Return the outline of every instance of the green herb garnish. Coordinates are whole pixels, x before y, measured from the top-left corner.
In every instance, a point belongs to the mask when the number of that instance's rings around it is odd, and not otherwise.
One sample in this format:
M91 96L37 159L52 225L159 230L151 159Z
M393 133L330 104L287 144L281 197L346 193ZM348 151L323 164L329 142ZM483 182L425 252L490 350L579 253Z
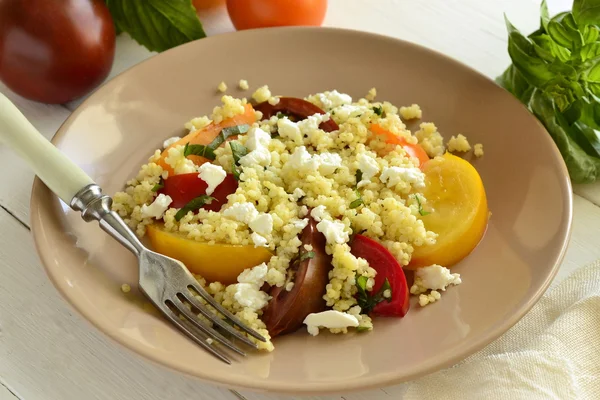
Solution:
M385 298L384 294L386 290L389 290L391 295L391 287L387 277L379 290L373 295L369 294L366 288L368 278L364 276L359 276L356 281L356 285L358 290L357 295L357 303L361 308L361 312L367 314L371 312L376 305L383 301L391 302L392 296Z
M528 36L524 36L506 19L509 37L507 49L513 63L496 81L525 104L528 108L545 127L557 145L566 163L571 179L574 183L591 182L600 179L600 0L574 0L572 11L560 13L550 18L545 0L541 4L541 19L540 28Z
M369 331L370 329L366 327L362 326L360 326L356 328L356 331L360 333L363 332Z
M384 112L382 106L374 106L373 109L374 113L379 116L382 116Z
M356 199L350 203L349 207L352 209L359 207L359 206L364 204L361 193L360 193L357 188L356 191L357 199Z
M175 220L180 221L187 213L191 211L195 211L207 204L211 204L213 200L214 201L219 201L213 197L206 195L202 195L195 198L189 202L175 214Z
M154 192L156 192L163 188L164 188L164 181L162 177L158 180L160 181L152 187L154 188L150 189Z
M421 216L425 216L430 214L430 212L424 210L418 195L419 194L415 194L414 196L418 206L418 211Z
M359 169L358 169L355 174L356 182L356 184L357 186L359 182L362 181L363 174L361 170Z
M285 116L286 115L281 112L278 112L276 115L277 118L280 119L284 118Z
M238 142L234 141L229 142L232 153L233 160L232 167L232 173L239 182L239 177L241 173L239 166L239 160L247 154L247 148L242 145Z
M211 160L215 160L216 156L214 151L224 143L228 137L245 133L249 130L249 124L243 124L222 129L217 137L208 145L200 145L187 143L184 148L184 156L195 155L204 157Z
M300 257L300 261L303 261L307 259L311 259L315 257L316 255L317 254L313 251L307 251L309 252L304 252Z
M135 40L149 50L160 52L190 41L203 38L206 36L195 9L190 0L146 0L142 1L134 0L105 0L117 32L126 32Z

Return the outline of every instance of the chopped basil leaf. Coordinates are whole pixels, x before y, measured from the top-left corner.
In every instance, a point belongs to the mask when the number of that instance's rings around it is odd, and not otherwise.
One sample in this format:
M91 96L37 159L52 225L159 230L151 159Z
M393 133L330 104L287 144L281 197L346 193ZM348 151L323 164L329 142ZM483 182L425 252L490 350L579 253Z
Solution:
M356 178L356 183L358 186L358 184L362 179L363 174L361 170L359 168L356 172L355 176Z
M416 194L415 193L415 198L418 205L418 211L421 216L425 216L431 213L424 210L418 195Z
M376 115L381 116L382 116L384 111L383 110L382 106L375 106L377 107L373 107L373 110Z
M278 112L276 115L277 118L280 119L284 118L285 116L286 115L281 112Z
M204 157L211 160L215 160L216 156L213 151L209 146L193 144L189 144L189 141L184 148L184 157L188 157L190 155L195 155Z
M211 204L213 200L214 201L218 201L213 197L206 195L202 195L195 198L189 202L175 214L175 220L180 221L187 213L191 211L195 211L207 204Z
M309 251L304 253L300 256L300 261L303 261L307 259L311 259L315 257L316 253L313 251Z
M154 185L152 189L150 189L154 192L156 192L163 188L164 188L164 181L162 177L161 177L158 183Z
M247 148L242 145L236 141L231 141L229 142L232 153L233 160L232 167L232 172L235 178L239 181L241 172L239 167L239 160L247 154Z
M364 204L364 202L360 193L357 189L356 191L357 197L357 199L356 199L350 203L349 207L352 209L359 207L359 206Z
M356 331L360 333L363 332L369 331L370 329L370 328L362 326L360 326L356 328Z
M391 291L391 287L388 279L386 278L383 284L379 290L373 295L369 294L366 289L368 278L364 276L359 276L356 281L356 285L358 290L357 297L357 304L361 307L362 313L367 314L371 312L376 305L383 301L391 302L391 298L385 298L383 293L387 290Z

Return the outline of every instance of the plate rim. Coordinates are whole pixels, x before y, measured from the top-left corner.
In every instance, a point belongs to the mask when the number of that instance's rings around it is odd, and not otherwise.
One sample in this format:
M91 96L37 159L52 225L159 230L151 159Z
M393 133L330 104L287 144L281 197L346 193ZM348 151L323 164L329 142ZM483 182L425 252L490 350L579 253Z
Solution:
M530 298L509 316L503 326L485 333L458 352L450 352L437 362L423 363L422 367L407 374L399 374L392 371L366 379L360 378L332 383L311 382L303 384L288 384L281 382L255 384L250 378L241 384L222 376L212 375L209 370L202 376L170 360L157 357L143 347L132 346L117 333L104 330L99 321L94 318L94 313L88 313L69 297L60 287L51 272L51 261L47 253L42 252L41 245L44 240L42 233L43 219L47 218L41 211L40 205L44 192L50 193L51 197L57 198L43 183L39 178L35 175L30 198L30 223L36 251L40 259L45 272L62 299L78 312L84 319L104 335L132 353L163 367L169 368L206 383L232 389L250 390L256 392L309 395L324 395L338 393L346 393L381 388L413 380L456 364L485 347L505 333L527 314L547 290L554 279L563 261L572 235L573 201L572 186L565 163L557 147L548 133L545 138L551 145L551 149L559 160L560 168L566 178L560 185L567 193L563 209L567 210L564 238L559 252L544 281ZM374 40L394 42L403 46L409 47L433 57L442 58L460 68L468 70L472 76L496 84L492 79L464 63L438 51L413 42L377 33L336 27L275 27L225 33L190 42L157 54L129 67L97 87L67 118L60 126L50 141L55 145L64 135L70 125L95 97L97 92L117 84L138 67L155 59L192 46L200 46L207 40L216 40L233 35L248 35L262 34L266 31L274 32L285 31L297 34L320 32L327 34L335 33L350 36L354 35L370 37ZM546 129L534 115L529 116L547 133ZM524 107L517 99L511 96L513 101Z

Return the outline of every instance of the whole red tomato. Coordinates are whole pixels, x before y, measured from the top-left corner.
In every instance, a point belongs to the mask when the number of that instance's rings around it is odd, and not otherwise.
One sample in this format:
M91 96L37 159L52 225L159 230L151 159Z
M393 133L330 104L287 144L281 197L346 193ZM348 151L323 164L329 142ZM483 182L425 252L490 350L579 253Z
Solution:
M100 84L110 72L115 50L115 31L111 16L103 1L97 0L0 0L0 78L10 89L26 98L47 103L64 103L84 95Z
M229 15L236 29L240 30L256 28L280 26L320 26L324 19L327 7L327 0L227 0L227 7Z

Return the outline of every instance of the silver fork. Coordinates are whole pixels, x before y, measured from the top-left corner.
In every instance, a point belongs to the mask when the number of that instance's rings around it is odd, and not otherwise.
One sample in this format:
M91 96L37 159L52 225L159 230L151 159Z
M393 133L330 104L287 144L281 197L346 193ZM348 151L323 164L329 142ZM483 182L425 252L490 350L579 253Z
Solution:
M198 282L181 262L152 251L144 246L116 212L111 210L112 200L109 196L103 195L100 187L82 170L42 136L11 102L0 92L0 140L14 149L26 161L36 174L55 194L76 211L80 211L85 222L98 221L100 227L134 254L139 260L139 288L162 313L169 320L186 335L204 349L226 363L231 363L227 353L217 346L215 342L243 356L246 354L231 340L214 328L215 325L223 332L248 346L256 349L257 345L235 327L261 341L267 341L260 334L248 327L216 301ZM193 308L202 314L209 323L200 318ZM197 297L202 298L206 303L201 302Z

